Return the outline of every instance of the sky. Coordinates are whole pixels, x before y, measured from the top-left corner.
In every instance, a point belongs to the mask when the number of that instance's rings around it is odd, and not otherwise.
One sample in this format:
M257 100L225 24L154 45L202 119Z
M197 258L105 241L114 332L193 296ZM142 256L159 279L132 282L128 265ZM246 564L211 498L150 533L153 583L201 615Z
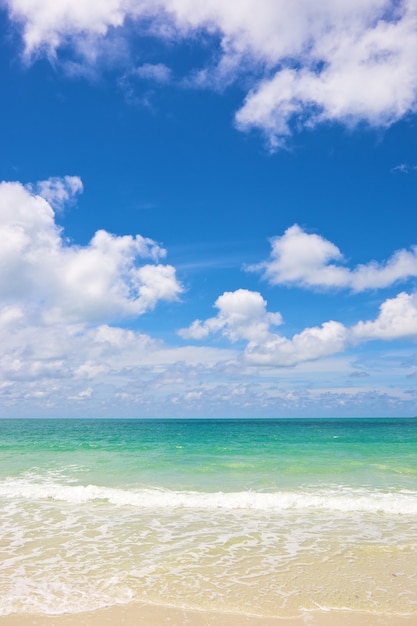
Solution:
M417 408L417 0L166 0L0 0L0 417L303 417L416 416Z

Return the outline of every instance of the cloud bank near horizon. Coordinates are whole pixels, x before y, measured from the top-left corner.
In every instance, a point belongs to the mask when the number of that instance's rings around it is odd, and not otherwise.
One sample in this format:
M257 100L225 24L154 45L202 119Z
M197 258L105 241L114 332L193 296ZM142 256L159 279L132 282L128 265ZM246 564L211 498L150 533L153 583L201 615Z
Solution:
M173 80L184 87L223 89L234 83L246 89L241 106L235 115L235 126L245 132L255 129L263 133L272 150L286 146L290 137L296 132L330 122L352 127L360 123L377 128L387 127L417 109L417 0L328 0L318 3L307 0L295 0L290 5L283 0L248 0L238 3L228 3L218 0L93 0L87 4L78 0L4 0L10 18L21 30L26 61L45 55L55 64L66 63L68 72L82 72L101 64L118 63L124 73L129 72L163 84ZM140 41L142 35L150 36L163 43L178 44L188 39L195 41L213 39L213 46L206 62L183 75L159 62L144 65L132 57L130 41Z

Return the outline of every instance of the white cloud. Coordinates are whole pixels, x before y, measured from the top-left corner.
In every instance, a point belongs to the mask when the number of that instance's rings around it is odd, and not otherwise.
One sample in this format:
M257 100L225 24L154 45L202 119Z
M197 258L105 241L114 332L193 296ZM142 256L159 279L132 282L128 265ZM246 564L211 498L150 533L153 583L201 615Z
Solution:
M73 323L66 321L51 323L43 318L39 309L27 303L21 306L13 305L0 307L0 383L1 413L9 415L14 406L18 412L28 407L30 415L45 415L45 411L76 414L78 402L89 403L91 414L118 415L121 404L132 414L140 404L149 407L149 413L171 393L187 390L198 381L203 371L206 379L219 362L230 360L234 355L233 351L198 347L171 347L140 332L105 324Z
M399 281L417 276L417 246L413 246L410 250L398 250L384 263L371 262L367 264L358 265L352 270L340 264L343 260L343 256L339 249L332 243L319 235L307 233L296 224L285 231L284 235L270 239L272 248L270 259L247 269L254 271L261 271L266 279L272 284L296 285L307 288L348 288L356 292L372 289L387 287Z
M197 320L188 329L183 329L178 333L184 338L202 339L212 333L220 333L232 342L243 340L248 341L243 355L247 364L281 366L291 366L301 362L318 359L341 351L345 347L347 338L347 330L342 324L332 321L326 322L320 327L307 328L291 339L287 339L271 331L271 327L282 323L281 313L269 313L266 309L267 303L258 292L252 292L244 289L240 289L234 292L226 292L216 300L215 306L219 309L218 315L203 322Z
M126 316L136 316L154 308L159 301L172 301L177 299L182 289L175 276L175 271L172 266L159 263L166 251L153 241L138 235L115 236L103 230L97 231L89 244L84 247L67 244L63 239L61 229L56 225L54 212L47 199L18 183L1 182L0 187L0 235L2 243L0 250L0 302L6 303L27 302L40 306L45 319L66 319L74 321L104 321ZM76 176L60 180L54 179L39 184L35 189L60 206L74 193L81 190L81 182Z
M348 332L344 325L335 321L328 321L317 327L306 328L300 333L296 334L290 339L273 334L264 344L248 344L245 355L247 362L253 364L277 366L290 366L307 361L323 358L343 351L347 344Z
M308 0L243 0L238 3L213 0L91 0L87 3L73 0L6 0L11 18L21 24L27 57L45 51L52 58L58 56L61 45L70 43L78 56L85 59L85 63L95 63L99 55L94 51L104 45L115 32L127 39L132 35L124 27L127 21L139 23L149 35L172 41L205 33L220 35L220 49L205 66L192 68L188 83L218 87L222 80L226 86L249 70L252 86L236 116L236 125L243 130L257 128L264 132L272 148L284 145L287 137L300 127L312 127L325 121L335 121L351 126L362 120L373 126L388 126L417 108L417 72L414 65L417 52L417 0L325 0L321 2ZM157 63L151 66L142 66L142 71L152 71L152 78L167 80L166 71Z
M264 79L249 93L243 106L236 116L238 126L244 129L258 127L267 133L272 147L280 146L291 132L294 123L312 127L324 121L337 121L351 126L362 120L373 126L387 126L398 120L408 112L416 110L417 76L413 60L417 54L416 4L412 1L402 3L401 9L387 21L387 12L394 10L394 2L362 2L362 8L356 3L335 2L333 11L326 7L326 16L320 9L310 13L313 22L305 32L304 46L311 46L296 55L297 68L286 64L270 77Z
M347 415L392 411L397 414L409 414L417 396L402 387L401 380L414 371L415 359L406 364L406 353L399 353L393 359L386 354L371 366L372 378L347 387L346 382L352 370L353 356L324 357L344 349L352 338L349 331L336 322L328 322L319 327L306 329L288 340L264 329L269 320L266 303L259 294L239 290L235 298L230 293L219 299L223 318L220 332L227 331L229 341L241 337L247 348L234 345L235 350L192 346L170 346L141 332L105 324L73 323L63 320L52 324L45 320L36 306L12 304L0 307L0 394L2 415L56 415L57 410L63 415L95 415L164 416L257 415L305 415L333 413L343 406ZM355 338L361 342L372 338L368 327L364 336ZM272 316L271 324L281 320ZM271 366L259 369L260 364Z
M210 318L204 322L197 320L187 329L180 330L179 334L184 338L201 339L214 332L219 332L233 342L243 339L248 341L263 342L269 337L269 329L271 325L278 325L282 323L282 319L280 313L267 313L266 308L267 303L258 292L253 292L242 288L234 292L226 292L216 300L215 306L220 312L214 317Z
M267 312L267 303L259 293L241 289L233 292L226 292L216 300L217 315L204 321L196 320L187 328L179 331L179 335L186 339L202 340L213 334L220 334L232 342L245 341L246 345L242 353L243 362L248 365L266 365L274 367L286 367L331 356L342 352L353 345L366 342L373 339L390 340L411 338L417 340L417 294L400 293L397 297L389 299L382 303L378 317L373 321L359 322L350 328L339 322L331 320L314 327L308 327L289 338L274 332L270 328L282 323L281 314Z
M49 54L54 54L61 44L67 39L82 34L86 36L91 33L100 36L106 35L110 27L118 27L122 25L126 16L127 3L120 0L92 0L88 2L69 0L8 0L7 4L12 17L23 24L25 45L27 54L31 54L45 47Z
M399 173L408 174L411 172L413 172L417 171L417 165L410 165L403 163L401 164L396 166L391 169L392 174L393 173Z
M43 415L47 412L73 415L88 409L93 414L117 414L122 403L130 415L141 405L151 412L172 390L172 386L166 388L161 378L178 369L178 363L184 362L182 377L175 384L186 390L201 368L208 372L219 362L235 358L235 351L192 346L172 347L141 332L112 325L119 318L139 315L154 308L159 302L176 300L182 289L175 276L174 268L161 262L166 252L154 241L139 236L116 236L102 230L98 231L87 246L77 246L64 240L62 231L56 223L53 207L40 193L59 206L81 189L81 181L75 177L68 179L57 179L26 187L19 183L0 183L0 346L0 394L2 415L20 414Z
M171 70L165 65L161 63L155 64L146 63L140 66L133 71L133 74L141 79L153 81L161 83L168 83L171 79Z
M81 193L83 190L83 185L81 179L77 176L65 176L63 177L52 177L44 181L40 181L34 186L33 191L42 197L55 209L62 209L77 193ZM28 188L32 190L30 186Z
M378 316L374 321L360 322L352 328L352 338L361 341L375 339L391 340L412 338L417 341L417 293L409 294L402 292L394 298L386 300L380 307L380 312Z

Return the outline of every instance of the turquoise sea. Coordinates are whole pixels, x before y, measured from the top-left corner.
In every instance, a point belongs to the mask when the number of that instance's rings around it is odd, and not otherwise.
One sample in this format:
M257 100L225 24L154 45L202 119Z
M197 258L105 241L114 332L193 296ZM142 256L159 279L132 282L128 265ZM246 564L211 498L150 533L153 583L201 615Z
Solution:
M319 609L361 610L387 614L417 614L417 419L159 420L25 420L0 420L0 614L80 612L132 601L168 604L182 607L270 615L295 615Z

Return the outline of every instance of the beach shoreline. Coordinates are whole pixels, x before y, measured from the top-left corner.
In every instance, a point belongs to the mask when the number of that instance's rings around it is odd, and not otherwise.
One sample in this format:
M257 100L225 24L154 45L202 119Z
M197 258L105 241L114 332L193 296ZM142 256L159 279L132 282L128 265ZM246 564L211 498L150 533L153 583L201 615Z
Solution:
M200 611L164 605L133 603L118 605L89 612L51 615L31 614L13 614L0 617L0 626L108 626L118 624L126 626L160 626L164 625L175 626L410 626L415 623L416 615L387 615L353 611L327 610L308 611L296 617L276 617L231 613L226 613L215 611Z
M409 422L328 422L215 422L169 421L162 423L81 421L41 421L5 424L0 475L1 526L0 626L143 626L252 626L410 626L417 623L417 595L415 521L417 513L416 432Z

